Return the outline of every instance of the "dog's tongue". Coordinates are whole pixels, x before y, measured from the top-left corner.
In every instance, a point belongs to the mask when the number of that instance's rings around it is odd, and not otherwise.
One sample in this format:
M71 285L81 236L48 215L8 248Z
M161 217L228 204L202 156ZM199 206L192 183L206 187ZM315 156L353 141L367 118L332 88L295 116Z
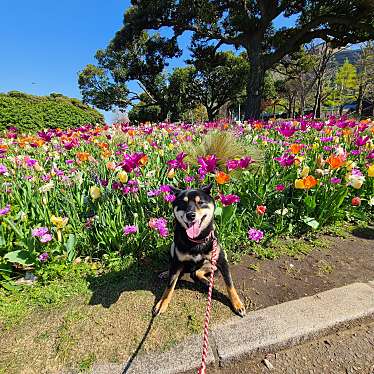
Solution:
M194 239L199 236L200 232L200 225L198 221L191 226L187 229L186 230L187 236L192 239Z

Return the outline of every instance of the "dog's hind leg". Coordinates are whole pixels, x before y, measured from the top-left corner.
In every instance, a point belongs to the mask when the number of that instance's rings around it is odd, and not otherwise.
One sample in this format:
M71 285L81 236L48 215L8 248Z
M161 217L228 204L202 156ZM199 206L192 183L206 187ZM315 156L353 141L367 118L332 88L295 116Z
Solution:
M177 282L182 270L182 267L176 267L176 265L171 265L169 272L168 282L167 287L164 292L159 302L154 306L153 311L153 315L156 316L166 311L167 308L169 304Z
M221 249L219 256L217 264L218 269L219 269L223 276L231 303L236 313L242 317L246 316L245 315L245 306L241 301L233 284L228 262L226 256L225 252Z
M209 287L209 280L206 276L207 272L207 270L202 268L192 273L191 274L191 278L197 283L201 282L204 286Z
M164 271L158 274L158 278L164 280L164 279L168 279L169 275L169 270L165 271Z

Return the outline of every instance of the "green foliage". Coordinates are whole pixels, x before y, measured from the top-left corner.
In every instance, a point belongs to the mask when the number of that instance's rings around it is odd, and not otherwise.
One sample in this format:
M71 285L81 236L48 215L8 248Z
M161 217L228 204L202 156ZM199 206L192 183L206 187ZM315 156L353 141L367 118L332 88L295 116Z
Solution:
M220 108L226 103L235 101L243 92L249 68L248 61L242 56L237 56L230 52L215 52L208 48L198 48L194 50L194 54L187 67L175 69L169 76L162 71L164 57L155 59L154 41L161 49L163 44L157 44L160 40L160 36L154 36L150 37L143 33L136 41L137 50L133 51L134 45L130 48L114 52L110 47L103 51L99 51L97 55L98 67L90 64L79 74L79 85L85 102L90 103L102 109L124 108L128 105L134 105L129 114L129 120L134 123L164 121L167 117L172 121L180 120L183 114L200 106L205 106L209 120L215 119ZM136 79L143 90L141 94L132 93L126 88L125 82ZM144 65L147 60L149 65Z
M245 88L245 84L249 70L249 65L247 60L242 56L237 56L230 52L216 52L209 47L193 49L193 55L192 59L188 61L191 65L184 68L175 69L173 73L170 77L170 101L172 102L176 99L179 104L176 108L179 112L182 112L202 104L206 107L209 121L217 117L218 112L223 105L237 101Z
M95 271L92 264L85 263L75 264L68 263L60 259L56 259L41 270L35 272L39 279L33 286L21 286L15 289L9 290L0 288L0 323L4 323L4 327L9 328L31 312L36 308L41 308L45 309L58 306L74 295L89 294L89 287L88 283L85 279L86 276L93 275Z
M336 82L341 89L350 90L355 90L357 87L357 72L355 67L346 59L344 63L338 71L336 75Z
M53 93L49 96L35 96L16 91L11 91L6 94L0 94L0 131L5 129L10 126L14 126L23 132L27 132L39 130L46 128L67 128L89 123L103 123L103 116L95 110L82 103L80 100Z
M165 66L165 59L177 53L174 41L170 41L162 37L157 32L150 35L143 30L133 39L131 44L120 42L113 42L104 50L98 50L96 54L97 66L89 64L80 72L78 81L84 101L105 110L112 109L116 107L123 109L134 102L141 103L134 110L131 116L140 122L144 117L152 118L157 110L153 107L149 112L142 103L160 107L160 118L165 119L170 108L166 90L166 80L163 73ZM141 94L130 92L125 83L130 81L136 81L145 93Z
M335 78L325 82L326 99L324 102L325 105L330 106L340 106L350 102L356 100L357 96L357 91L359 83L359 79L356 67L350 63L346 58L344 64L336 71Z
M121 109L126 107L129 103L126 99L128 92L126 85L122 83L116 84L111 81L106 73L106 70L91 64L88 64L79 74L78 81L79 87L82 93L83 99L85 103L89 103L100 109L106 110L110 110L116 107Z
M156 105L149 105L143 102L135 104L129 112L128 115L130 122L136 124L136 123L155 122L165 119L166 118L161 118L161 110L160 106Z

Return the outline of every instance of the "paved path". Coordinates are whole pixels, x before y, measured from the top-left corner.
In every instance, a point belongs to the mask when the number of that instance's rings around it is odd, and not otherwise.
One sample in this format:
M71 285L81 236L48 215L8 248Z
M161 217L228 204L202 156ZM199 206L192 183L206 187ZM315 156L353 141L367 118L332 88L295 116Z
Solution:
M354 327L292 348L267 356L273 367L270 371L260 359L253 361L241 361L240 363L220 369L212 369L208 370L208 374L268 374L305 374L309 373L322 374L374 374L374 321L367 324Z

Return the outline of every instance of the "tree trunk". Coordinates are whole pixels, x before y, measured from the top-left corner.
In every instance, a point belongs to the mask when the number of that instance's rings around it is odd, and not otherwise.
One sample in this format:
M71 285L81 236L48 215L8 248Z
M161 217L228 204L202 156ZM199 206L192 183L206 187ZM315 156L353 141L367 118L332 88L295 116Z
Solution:
M249 57L250 66L249 77L246 88L247 94L245 105L245 119L259 119L261 112L261 103L263 94L263 90L265 73L265 68L261 61L261 57L259 51L248 50L247 52Z
M289 118L291 118L292 112L292 102L293 98L290 96L289 95L288 100L287 116Z
M305 107L305 97L302 95L300 99L300 116L303 116L304 115Z
M317 88L314 105L313 110L314 118L320 118L321 116L321 100L323 81L323 77L319 77L317 83Z
M362 115L363 103L363 85L362 82L359 86L359 90L358 94L357 103L356 111L359 117L363 116Z
M205 108L207 109L208 121L210 122L214 121L215 117L215 113L211 108L207 107Z
M296 99L294 96L292 99L292 103L291 118L294 118L295 116L296 103Z

